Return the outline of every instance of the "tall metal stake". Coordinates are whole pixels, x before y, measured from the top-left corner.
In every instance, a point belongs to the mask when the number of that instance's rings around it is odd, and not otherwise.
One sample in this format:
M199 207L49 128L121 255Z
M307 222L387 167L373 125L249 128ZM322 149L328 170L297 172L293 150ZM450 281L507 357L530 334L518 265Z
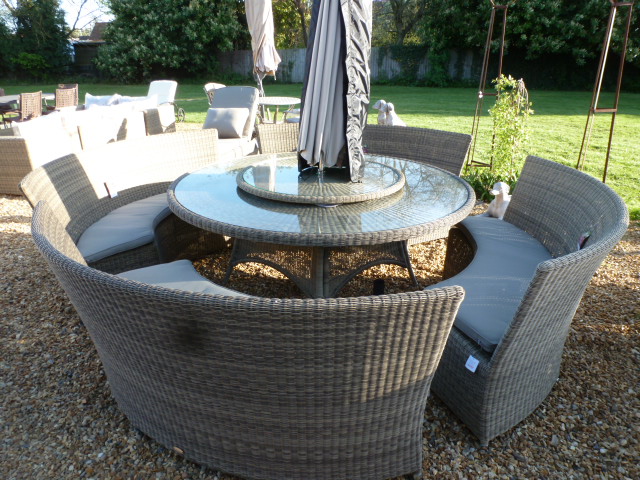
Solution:
M594 121L594 115L597 113L608 113L612 114L609 136L602 182L606 182L607 173L613 136L616 116L617 115L623 70L627 47L631 23L634 1L618 1L610 0L611 6L607 29L599 62L591 105L589 111L586 124L579 156L576 168L582 170L584 167ZM616 15L618 7L629 7L623 44L620 60L613 106L612 108L599 108L598 104L602 86Z
M472 144L467 157L467 166L487 167L492 168L493 159L491 156L490 163L474 160L475 148L477 140L477 134L485 96L496 96L498 93L490 92L486 92L486 86L491 45L494 33L494 29L496 10L502 10L503 21L499 57L498 76L502 75L502 64L504 52L504 46L506 31L507 15L508 5L496 5L495 0L490 0L492 7L490 18L488 33L486 41L480 82L478 92L478 97L473 122L471 136L472 134Z

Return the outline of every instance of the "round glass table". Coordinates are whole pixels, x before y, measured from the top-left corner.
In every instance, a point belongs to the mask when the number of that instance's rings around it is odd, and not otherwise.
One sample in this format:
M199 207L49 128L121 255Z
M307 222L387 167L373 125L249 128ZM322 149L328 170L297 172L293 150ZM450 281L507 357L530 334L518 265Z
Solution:
M445 237L450 227L468 216L475 202L474 192L464 180L450 173L428 165L404 159L366 154L366 172L377 179L386 193L378 198L368 192L366 184L334 181L329 170L309 189L304 172L298 173L295 152L252 156L228 162L219 162L197 171L183 175L172 184L168 191L170 209L181 219L200 228L231 237L235 240L226 282L234 266L243 262L259 262L276 268L296 283L306 295L313 297L332 297L355 275L376 264L391 263L407 268L414 281L407 245L416 239L424 241ZM329 199L347 200L342 203L310 203L308 192L329 191ZM296 194L306 199L307 203L296 203ZM390 169L404 177L401 182ZM276 199L279 195L292 196L288 199Z

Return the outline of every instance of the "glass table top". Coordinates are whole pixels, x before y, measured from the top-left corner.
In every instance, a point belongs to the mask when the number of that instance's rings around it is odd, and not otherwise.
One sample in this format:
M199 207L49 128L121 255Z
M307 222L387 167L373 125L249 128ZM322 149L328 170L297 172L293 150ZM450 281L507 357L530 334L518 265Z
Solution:
M251 240L297 245L362 245L404 240L428 232L435 224L449 221L453 224L467 216L474 204L475 196L468 184L457 176L431 166L403 159L366 154L367 161L388 165L402 172L405 178L403 189L383 198L334 206L321 206L313 204L298 204L261 198L238 188L235 177L246 168L264 161L295 159L295 153L252 156L233 161L217 163L181 177L170 187L169 196L170 207L178 217L212 231L225 235Z

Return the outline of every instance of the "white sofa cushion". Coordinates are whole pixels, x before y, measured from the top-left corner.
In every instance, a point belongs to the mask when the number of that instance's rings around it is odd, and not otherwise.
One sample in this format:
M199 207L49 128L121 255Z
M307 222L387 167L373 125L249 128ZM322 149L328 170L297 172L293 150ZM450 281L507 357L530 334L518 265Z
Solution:
M243 293L232 290L216 284L201 276L195 269L189 260L179 260L165 264L160 264L142 268L120 273L118 276L143 283L168 288L198 293L203 293L216 295L235 296L241 296L245 297L250 296Z
M117 104L121 96L119 94L109 95L96 96L86 92L85 97L85 108L88 109L97 106L109 106Z
M62 115L58 112L54 112L28 121L16 123L14 130L14 135L25 138L29 143L29 148L31 155L32 166L35 168L55 159L65 156L78 150L77 144L64 127L62 121Z
M249 155L257 151L257 144L255 139L250 139L246 137L240 138L230 138L218 140L217 150L217 154L220 158L225 160L236 159Z
M151 243L154 239L154 230L158 223L170 214L166 193L162 193L115 209L85 230L78 240L77 247L88 263L94 262L112 255Z

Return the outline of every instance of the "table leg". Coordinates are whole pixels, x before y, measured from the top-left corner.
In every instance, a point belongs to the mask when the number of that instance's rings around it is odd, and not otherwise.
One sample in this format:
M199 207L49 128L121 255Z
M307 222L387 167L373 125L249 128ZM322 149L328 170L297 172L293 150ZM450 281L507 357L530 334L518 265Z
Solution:
M323 247L313 247L312 254L312 266L311 279L313 283L313 298L324 298L328 296L328 292L324 291L328 289L325 280L325 275L329 275L329 261L326 249Z

